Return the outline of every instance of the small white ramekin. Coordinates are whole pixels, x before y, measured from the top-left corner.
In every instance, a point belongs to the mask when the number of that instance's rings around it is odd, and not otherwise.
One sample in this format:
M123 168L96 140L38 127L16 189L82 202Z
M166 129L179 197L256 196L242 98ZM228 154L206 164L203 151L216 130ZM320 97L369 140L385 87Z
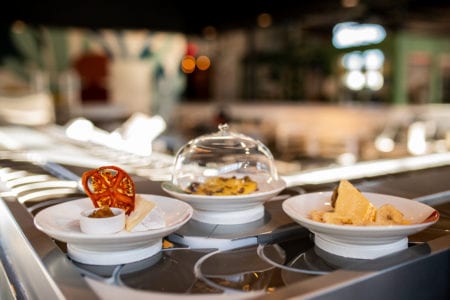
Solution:
M82 232L89 234L111 234L116 233L124 229L125 223L125 211L119 208L112 207L111 209L114 215L110 217L98 218L89 217L90 214L95 211L101 208L94 208L85 210L80 213L80 228Z

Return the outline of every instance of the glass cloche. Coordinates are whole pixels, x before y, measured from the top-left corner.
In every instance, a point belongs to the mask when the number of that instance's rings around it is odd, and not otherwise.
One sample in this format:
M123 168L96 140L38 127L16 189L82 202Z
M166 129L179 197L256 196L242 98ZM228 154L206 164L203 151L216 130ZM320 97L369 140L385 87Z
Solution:
M249 178L257 182L258 186L257 191L263 192L271 188L272 184L279 181L279 177L274 163L274 159L270 150L261 142L246 135L230 131L227 124L220 124L218 132L202 135L190 141L181 148L176 155L172 176L172 184L185 191L192 187L192 183L201 183L211 177L218 178Z
M200 136L188 142L177 153L174 163L171 181L163 182L162 189L174 197L187 202L193 207L193 219L204 223L217 224L243 224L263 219L265 212L264 203L276 195L286 187L285 181L278 176L272 153L263 143L248 136L230 131L227 124L221 124L218 132Z

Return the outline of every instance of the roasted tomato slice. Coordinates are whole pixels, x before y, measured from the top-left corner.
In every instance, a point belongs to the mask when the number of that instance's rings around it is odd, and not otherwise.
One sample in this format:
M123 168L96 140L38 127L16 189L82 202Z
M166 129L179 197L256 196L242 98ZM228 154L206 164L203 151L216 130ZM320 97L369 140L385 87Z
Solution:
M82 176L82 184L86 193L92 201L95 207L101 207L106 205L110 207L123 208L128 216L134 209L135 201L135 186L133 180L127 173L127 172L116 166L104 166L99 168L87 171Z

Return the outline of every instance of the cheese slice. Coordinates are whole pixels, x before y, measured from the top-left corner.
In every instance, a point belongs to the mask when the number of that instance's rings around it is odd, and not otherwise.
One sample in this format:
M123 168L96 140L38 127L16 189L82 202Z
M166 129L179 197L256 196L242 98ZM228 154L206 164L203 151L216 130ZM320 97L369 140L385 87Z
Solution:
M337 198L335 202L334 213L345 219L351 220L352 225L366 225L371 223L374 221L376 213L376 209L374 205L357 189L350 182L346 180L341 180L338 189L338 194Z
M338 186L333 192L331 199L331 204L334 209L331 211L326 211L314 210L309 213L312 220L325 223L341 225L393 225L410 224L410 221L404 218L403 213L390 204L384 204L378 209L355 187L348 180L341 180Z
M130 232L132 231L134 227L141 223L150 213L156 206L156 204L152 201L147 200L142 197L143 196L136 195L135 200L135 207L134 209L127 218L126 220L125 229Z

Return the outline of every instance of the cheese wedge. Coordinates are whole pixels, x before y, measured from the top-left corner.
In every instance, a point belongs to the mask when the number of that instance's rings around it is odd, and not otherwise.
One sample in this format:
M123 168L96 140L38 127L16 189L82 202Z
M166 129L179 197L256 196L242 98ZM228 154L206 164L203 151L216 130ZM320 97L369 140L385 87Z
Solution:
M139 195L136 195L135 200L135 207L134 209L127 218L126 220L125 229L130 232L132 231L134 227L141 223L150 213L155 207L156 205L154 202L146 200Z
M347 180L341 180L338 187L334 210L334 214L338 215L340 219L351 220L351 224L356 225L367 225L373 222L375 218L376 212L376 207L357 189Z
M411 222L404 218L403 213L390 204L385 204L377 209L364 195L347 180L341 180L338 186L333 192L331 200L332 211L326 211L314 210L309 213L312 220L325 223L341 225L407 225Z
M331 201L332 203L333 211L320 213L315 211L311 212L311 219L326 223L342 225L369 225L374 222L377 210L375 206L355 187L347 180L341 180L337 188L333 192Z

